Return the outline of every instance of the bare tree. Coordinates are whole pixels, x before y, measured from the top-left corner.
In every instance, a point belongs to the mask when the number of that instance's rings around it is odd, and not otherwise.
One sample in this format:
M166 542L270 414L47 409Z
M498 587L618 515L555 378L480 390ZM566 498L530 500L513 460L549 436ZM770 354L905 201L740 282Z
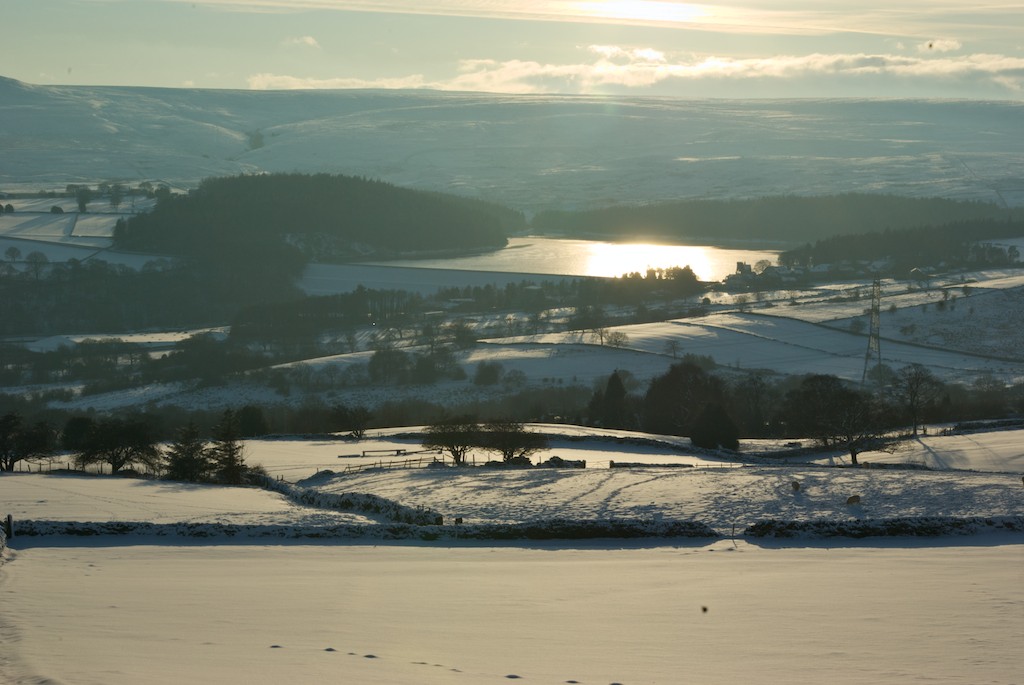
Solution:
M46 422L39 422L31 426L25 426L20 415L12 412L0 417L0 471L13 471L18 462L31 460L47 456L52 453L55 441L53 429Z
M481 441L484 449L500 454L504 462L511 462L518 459L527 459L532 455L545 449L548 444L547 437L543 434L527 431L522 423L509 420L495 420L487 422Z
M429 425L425 430L422 444L424 448L441 450L448 453L453 459L456 465L465 465L467 455L472 448L479 445L481 428L476 421L468 417L461 417L442 421Z
M627 334L621 331L611 331L606 338L607 345L611 347L618 348L626 347L629 343L629 338Z
M96 422L85 439L85 444L77 459L80 465L99 463L110 464L112 473L117 473L126 466L135 465L142 465L155 470L161 467L163 456L156 444L156 438L150 425L141 419L118 419L112 418Z
M926 368L920 364L916 363L902 368L897 372L893 381L892 391L895 399L906 411L911 421L912 427L912 435L917 435L922 413L926 407L937 399L942 390L942 383Z
M49 259L45 254L39 251L32 251L25 256L25 261L31 274L36 281L40 280L44 271L49 264Z
M830 375L816 374L805 377L797 388L788 393L783 410L783 418L791 432L811 437L825 446L843 447L849 452L853 465L858 464L858 455L866 450L888 449L893 441L887 434L886 408L873 396L850 387L837 377Z

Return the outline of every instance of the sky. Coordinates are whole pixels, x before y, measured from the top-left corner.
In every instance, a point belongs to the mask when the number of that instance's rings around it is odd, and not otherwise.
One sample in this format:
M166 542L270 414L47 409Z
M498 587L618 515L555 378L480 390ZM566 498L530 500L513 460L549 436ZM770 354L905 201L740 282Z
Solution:
M616 94L691 97L917 97L1024 100L1024 2L927 0L725 0L702 3L641 0L0 0L0 75L35 84L104 85L239 89L412 88L509 93Z

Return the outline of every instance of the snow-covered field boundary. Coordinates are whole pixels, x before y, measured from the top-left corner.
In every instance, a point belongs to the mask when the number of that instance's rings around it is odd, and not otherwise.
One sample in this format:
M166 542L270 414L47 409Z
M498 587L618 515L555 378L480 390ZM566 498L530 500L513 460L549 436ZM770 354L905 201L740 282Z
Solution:
M352 511L379 516L391 522L413 525L435 525L441 522L441 515L422 507L409 507L376 495L357 493L325 493L305 488L282 481L267 478L261 484L264 488L283 495L295 503L312 507L342 511ZM324 471L306 481L332 477L334 472Z
M703 523L695 521L605 520L554 519L510 524L424 525L394 523L317 526L205 523L158 523L134 521L81 522L69 521L29 520L17 522L18 537L136 537L140 543L151 543L153 538L224 540L300 540L515 541L674 538L698 538L713 539L727 537ZM801 521L766 519L747 527L741 534L747 538L799 538L803 539L921 537L965 536L986 533L1024 534L1024 515L989 517L904 517L887 519L835 521L831 520Z
M985 517L904 517L887 519L845 520L786 521L771 519L759 521L744 529L744 536L759 538L823 538L842 537L855 538L878 537L933 537L953 535L970 535L989 532L999 532L1024 533L1024 515Z
M74 521L28 520L17 522L17 537L136 537L143 543L150 543L152 538L212 539L263 539L303 540L322 539L349 540L473 540L477 541L626 539L637 538L719 538L719 534L703 523L687 521L655 521L615 520L595 521L558 519L549 521L508 524L436 525L418 525L402 523L388 523L365 525L302 526L205 523L176 523L162 524L138 521L78 522Z

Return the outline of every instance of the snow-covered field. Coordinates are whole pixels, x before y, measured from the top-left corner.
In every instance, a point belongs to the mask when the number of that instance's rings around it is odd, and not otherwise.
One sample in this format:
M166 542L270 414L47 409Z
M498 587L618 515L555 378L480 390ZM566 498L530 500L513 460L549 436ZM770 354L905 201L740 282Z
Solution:
M697 468L594 469L516 472L469 470L370 471L356 476L314 478L320 490L372 492L471 518L522 520L537 517L686 517L708 521L723 529L725 538L564 541L521 543L326 541L125 537L14 537L0 569L0 683L110 684L212 682L496 683L511 680L546 683L1017 683L1022 665L1019 646L1024 636L1024 538L1017 532L931 538L797 539L788 543L731 536L732 525L769 517L849 519L897 516L1020 516L1024 510L1020 430L928 437L887 459L917 464L926 452L934 462L978 471L825 468L835 455L809 455L801 465L711 469L716 460L618 440L627 434L566 427L551 451L576 457L695 463ZM121 479L23 474L0 474L0 500L19 518L271 525L286 520L311 527L329 525L349 515L297 506L265 491ZM311 473L361 449L412 449L416 442L389 431L362 441L263 440L246 443L248 458L281 475ZM845 505L846 494L862 494L861 505Z
M776 373L827 373L858 382L862 377L868 340L865 332L851 332L850 320L865 320L867 283L851 281L806 290L772 292L740 309L729 303L733 296L713 292L712 312L707 316L608 328L628 336L623 347L601 346L592 331L572 331L531 336L489 337L470 349L454 353L467 375L467 381L442 381L432 385L380 386L347 383L346 379L363 377L371 355L369 330L357 335L358 352L295 361L282 366L307 375L335 388L321 392L321 400L374 407L386 400L423 399L452 405L493 399L509 391L503 385L477 386L470 380L480 362L499 362L504 372L520 372L526 387L593 386L616 370L628 371L640 385L663 373L685 353L711 357L721 366L740 371L764 370ZM965 280L928 290L908 289L906 284L884 283L880 331L882 362L896 369L910 363L921 363L942 380L970 383L986 374L1011 385L1024 379L1023 275L1015 269L965 274ZM297 392L286 398L266 385L242 377L220 386L197 387L187 383L155 384L53 403L66 409L106 411L147 404L220 409L250 404L301 403L307 395ZM338 276L350 268L351 283L397 278L401 288L441 281L477 285L513 275L361 266L324 268ZM90 338L116 337L151 347L166 346L201 330L156 333L65 336L25 342L31 349L44 350ZM483 336L502 336L506 315L470 318ZM7 388L8 392L40 390L36 388ZM224 329L205 329L222 335Z
M644 684L693 682L714 685L742 683L796 684L1019 683L1024 632L1024 545L989 538L968 543L893 541L785 548L724 541L674 544L653 547L540 545L535 547L291 545L135 545L83 540L17 550L1 571L0 676L13 683L136 685L140 683L362 683L366 685L524 683Z
M862 377L867 339L863 332L856 334L842 328L831 328L775 314L775 309L750 313L735 312L646 324L619 326L614 329L627 335L626 350L664 356L671 348L674 355L692 354L711 357L718 365L750 370L766 370L789 374L818 373L859 381ZM968 353L969 341L978 340L978 345L1007 357L1019 357L1019 349L1011 346L1020 336L1020 327L1012 326L1020 317L1020 312L1002 307L1006 300L1019 298L1016 290L991 302L995 306L976 317L978 327L960 318L937 322L921 322L920 329L932 344L952 343L949 349L912 345L887 339L881 346L882 363L898 368L913 363L925 365L936 375L949 381L967 381L985 373L1015 381L1024 378L1024 360L991 359ZM546 344L559 349L592 340L586 331L571 331L490 341L499 343ZM992 335L978 335L978 330L989 317L996 321ZM630 369L624 350L619 353L619 368ZM998 335L1003 328L1007 329L1009 340ZM885 333L889 333L890 319L885 319ZM934 324L936 333L925 333ZM950 340L954 331L959 332L955 340Z

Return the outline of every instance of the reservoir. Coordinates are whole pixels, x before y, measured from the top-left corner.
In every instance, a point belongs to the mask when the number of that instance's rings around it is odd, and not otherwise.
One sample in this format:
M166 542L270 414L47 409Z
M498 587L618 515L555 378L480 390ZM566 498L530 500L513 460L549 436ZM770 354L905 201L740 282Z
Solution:
M718 281L735 272L737 261L753 265L763 259L775 264L778 250L750 250L704 246L639 243L617 243L586 240L527 236L510 238L507 247L493 252L467 256L432 259L413 259L373 262L378 265L466 271L501 272L570 276L615 277L634 272L645 273L649 268L658 269L689 266L701 281Z

